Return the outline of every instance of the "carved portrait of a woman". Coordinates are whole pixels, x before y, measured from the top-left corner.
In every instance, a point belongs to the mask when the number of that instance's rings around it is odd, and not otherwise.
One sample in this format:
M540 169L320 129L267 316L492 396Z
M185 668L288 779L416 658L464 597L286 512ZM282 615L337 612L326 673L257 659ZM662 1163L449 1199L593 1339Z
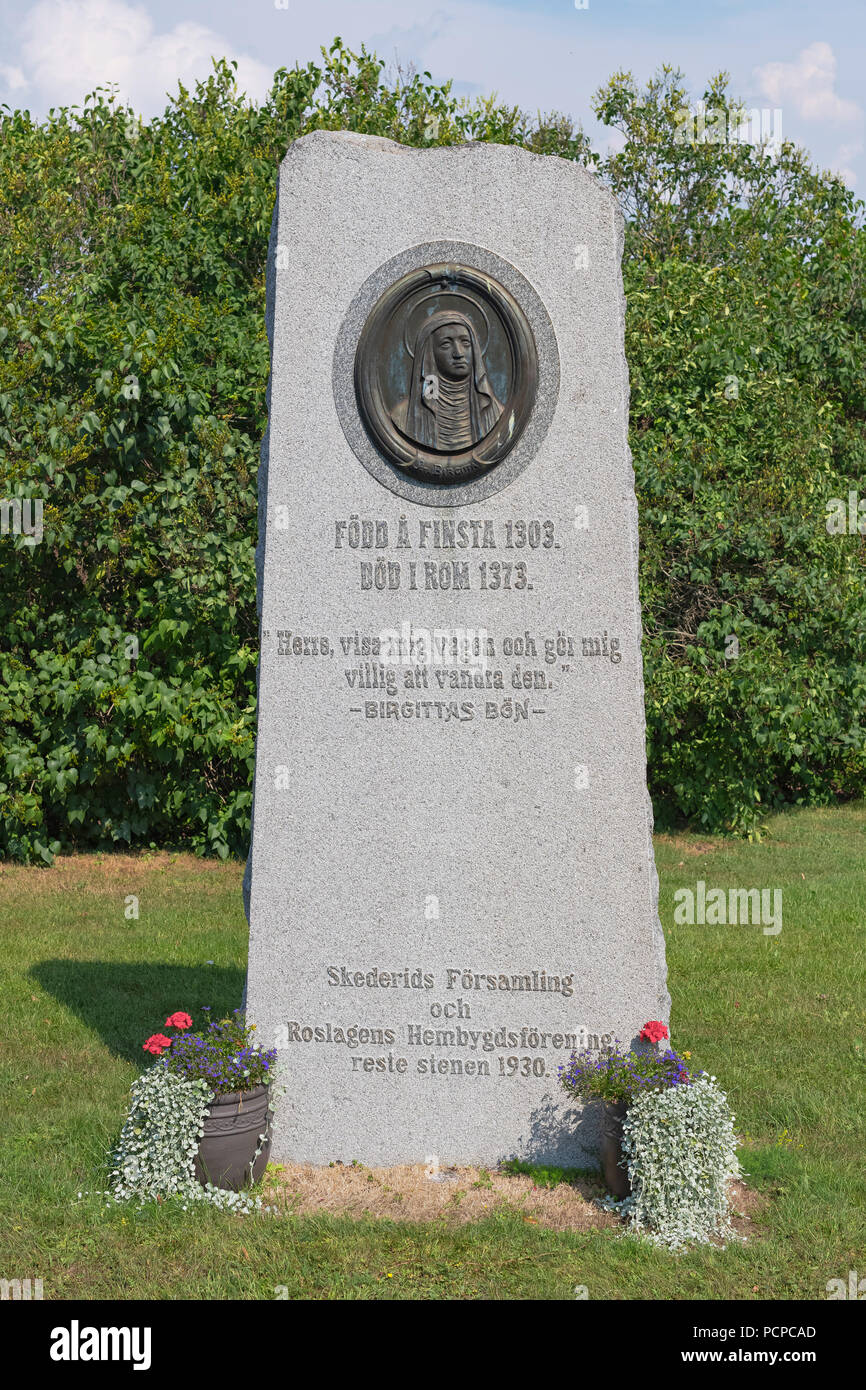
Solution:
M475 327L467 315L451 310L439 310L422 324L416 338L408 397L397 404L391 412L392 421L404 435L424 448L446 453L458 453L473 446L493 429L504 410L490 383Z

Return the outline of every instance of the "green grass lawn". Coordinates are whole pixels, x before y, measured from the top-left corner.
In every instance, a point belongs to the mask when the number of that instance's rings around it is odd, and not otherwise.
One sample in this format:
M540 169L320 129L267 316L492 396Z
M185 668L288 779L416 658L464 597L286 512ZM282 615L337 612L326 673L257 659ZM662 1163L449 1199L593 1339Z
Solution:
M144 1061L140 1042L176 1008L235 1008L245 975L246 929L240 897L241 866L163 855L66 859L52 869L0 867L4 1035L2 1063L3 1123L0 1141L0 1278L41 1278L48 1298L272 1298L278 1285L292 1298L573 1298L575 1286L586 1285L591 1299L823 1299L827 1280L866 1272L866 1186L862 1116L866 1078L864 864L866 805L777 816L763 844L683 837L656 843L673 1006L673 1042L720 1079L736 1111L749 1183L768 1197L749 1243L670 1256L609 1230L563 1234L528 1224L516 1213L457 1228L332 1217L236 1217L205 1208L185 1212L159 1207L137 1213L92 1194L105 1185L105 1157L120 1131L129 1085ZM709 887L767 887L783 889L783 931L768 937L757 927L674 926L674 892L703 878ZM139 919L124 917L129 895L139 898Z

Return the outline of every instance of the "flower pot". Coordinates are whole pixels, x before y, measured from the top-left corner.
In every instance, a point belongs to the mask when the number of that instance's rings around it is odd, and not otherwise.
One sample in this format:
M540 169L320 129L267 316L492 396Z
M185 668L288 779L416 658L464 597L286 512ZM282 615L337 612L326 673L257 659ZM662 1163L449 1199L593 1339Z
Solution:
M605 1102L602 1120L601 1159L605 1182L610 1193L620 1199L630 1195L631 1188L626 1167L620 1166L623 1159L622 1143L623 1137L623 1122L628 1108L626 1102Z
M258 1180L266 1169L270 1147L269 1086L261 1085L252 1090L214 1096L205 1117L204 1131L194 1163L196 1176L203 1185L209 1181L218 1187L236 1190ZM260 1153L255 1157L259 1142L259 1135L267 1134Z

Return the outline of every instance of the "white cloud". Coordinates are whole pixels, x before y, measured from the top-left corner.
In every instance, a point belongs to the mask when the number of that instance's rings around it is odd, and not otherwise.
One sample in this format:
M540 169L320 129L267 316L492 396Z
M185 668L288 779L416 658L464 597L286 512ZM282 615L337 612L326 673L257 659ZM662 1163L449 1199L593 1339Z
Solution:
M159 34L145 9L117 0L40 0L27 15L22 26L21 59L31 87L44 97L46 105L80 103L84 95L98 86L117 84L120 99L147 115L165 108L167 92L176 92L178 80L188 87L211 73L211 56L236 59L238 85L255 99L264 96L271 82L271 69L254 59L237 52L231 41L208 27L189 21L178 22L172 29Z
M857 184L857 174L852 164L863 152L864 146L862 141L856 141L841 145L831 166L841 179L852 188Z
M857 102L840 97L835 90L836 78L836 59L830 44L817 40L801 51L794 63L770 62L755 69L755 75L761 86L763 96L780 108L789 103L802 118L836 124L850 124L862 120L864 112Z
M5 94L11 95L29 86L27 80L21 68L0 63L0 83Z

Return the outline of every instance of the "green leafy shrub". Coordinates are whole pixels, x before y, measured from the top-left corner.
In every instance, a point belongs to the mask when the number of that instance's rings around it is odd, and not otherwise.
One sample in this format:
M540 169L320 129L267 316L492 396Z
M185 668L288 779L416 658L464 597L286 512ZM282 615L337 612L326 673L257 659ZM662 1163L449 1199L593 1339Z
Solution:
M254 108L237 91L227 62L146 124L103 93L37 121L24 111L0 112L0 497L43 503L43 540L0 535L0 855L47 862L60 850L172 844L223 857L246 852L250 818L258 632L255 606L256 472L265 416L268 352L264 326L265 263L278 164L291 140L317 128L347 128L422 146L488 139L588 163L608 182L626 212L627 347L632 381L631 436L641 515L641 570L650 783L661 824L687 819L709 830L753 831L765 809L864 793L863 538L826 534L826 500L846 496L864 475L864 236L850 192L788 144L772 162L747 145L676 144L674 113L687 100L679 75L667 70L643 92L620 73L597 95L598 114L625 137L621 150L604 158L557 112L536 120L489 97L468 102L422 73L387 78L380 60L335 41L320 65L277 71L269 98ZM720 80L704 95L712 108L731 105Z
M759 148L741 142L680 144L670 135L689 98L680 74L667 67L642 90L620 73L597 96L596 111L625 138L603 169L628 218L623 272L628 305L626 329L631 382L631 439L640 511L640 564L650 785L657 819L662 826L684 821L711 831L753 832L767 811L863 795L866 778L866 734L862 718L866 688L866 547L863 536L827 534L827 504L859 487L866 472L863 375L866 368L866 242L860 205L839 180L811 169L806 153L786 142L771 160ZM706 110L734 123L737 109L720 77L703 93Z

